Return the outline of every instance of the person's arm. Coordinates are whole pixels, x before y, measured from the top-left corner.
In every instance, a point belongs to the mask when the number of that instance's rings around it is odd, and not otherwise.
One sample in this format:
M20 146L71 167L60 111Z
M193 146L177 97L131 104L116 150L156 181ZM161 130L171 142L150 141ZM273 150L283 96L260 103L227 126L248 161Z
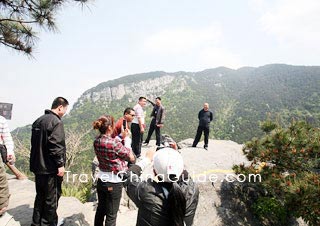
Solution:
M198 118L200 121L202 111L201 109L198 114Z
M185 169L179 179L178 184L180 185L181 189L185 195L186 201L186 211L184 219L186 226L190 226L193 225L193 222L195 214L199 200L199 189L197 185L192 179L189 174Z
M143 133L144 133L144 123L142 121L142 117L144 117L144 113L142 107L139 109L138 109L136 113L137 113L136 117L138 117L138 123L140 128L140 132Z
M115 138L114 150L119 158L124 159L132 163L134 163L136 159L132 151L131 146L131 138L129 137L125 137L124 141L124 145L122 144L121 139L119 139Z
M210 110L210 123L213 119L213 114Z
M0 131L0 135L2 140L3 140L3 144L6 146L7 152L7 160L11 162L15 162L14 148L14 144L9 128L7 123L5 119L0 123L2 123L1 127L2 131Z
M151 106L155 106L155 103L148 99L145 99L151 104L153 105Z
M56 164L58 171L57 175L59 176L63 176L65 171L64 167L65 163L65 154L66 150L65 139L64 127L62 122L61 121L55 125L52 130L51 134L48 138L48 149L50 150L49 155L53 160Z
M159 121L157 125L159 127L163 127L164 122L165 118L165 109L162 105L159 110L158 114L160 114Z
M142 203L141 203L140 199L139 192L140 189L144 189L144 186L147 186L147 182L141 181L140 177L142 173L146 166L148 166L151 162L152 161L155 150L148 150L146 154L145 158L144 158L136 164L132 164L124 175L123 179L124 181L124 187L128 196L135 204L138 208L140 207Z

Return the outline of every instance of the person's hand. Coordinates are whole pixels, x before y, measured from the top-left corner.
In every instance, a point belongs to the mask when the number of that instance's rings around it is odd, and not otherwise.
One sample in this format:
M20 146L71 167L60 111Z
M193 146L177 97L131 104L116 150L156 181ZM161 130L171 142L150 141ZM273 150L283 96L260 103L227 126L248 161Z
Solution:
M127 136L131 136L131 132L130 129L126 128L126 130L125 130L127 134Z
M7 207L6 206L0 209L0 216L1 216L7 211Z
M161 124L157 124L156 126L160 128L161 128L165 125Z
M125 139L125 137L130 136L131 132L130 131L127 127L124 131L123 128L121 133L122 139Z
M178 150L178 147L176 143L174 142L170 143L169 142L169 146L174 149L177 150Z
M145 130L144 127L140 127L140 133L144 133Z
M62 167L60 167L59 166L57 175L61 177L65 176L64 175L65 169L63 165Z
M147 158L152 162L153 161L153 157L156 152L156 150L154 149L150 149L146 152L145 157Z
M15 163L16 159L14 154L10 154L8 155L7 156L7 161L12 165Z

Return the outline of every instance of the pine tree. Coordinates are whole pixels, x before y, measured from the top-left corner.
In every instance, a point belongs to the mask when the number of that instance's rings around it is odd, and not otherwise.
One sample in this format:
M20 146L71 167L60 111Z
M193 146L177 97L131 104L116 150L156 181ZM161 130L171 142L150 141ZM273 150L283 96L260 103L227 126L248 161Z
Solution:
M68 0L0 0L0 44L19 51L26 53L27 55L31 55L35 42L37 38L35 28L38 27L53 31L57 30L55 22L55 17L58 11L61 10L62 6L69 2ZM82 4L89 0L71 0Z
M320 225L320 203L319 199L320 193L320 128L313 127L304 121L293 121L288 128L282 128L271 121L266 121L260 126L265 133L265 135L259 138L255 138L247 142L243 150L248 159L252 164L248 166L241 165L233 167L237 174L242 173L246 175L257 173L261 175L262 181L259 185L266 195L258 198L253 205L253 210L261 220L268 218L273 214L281 222L287 222L286 216L302 217L309 225Z

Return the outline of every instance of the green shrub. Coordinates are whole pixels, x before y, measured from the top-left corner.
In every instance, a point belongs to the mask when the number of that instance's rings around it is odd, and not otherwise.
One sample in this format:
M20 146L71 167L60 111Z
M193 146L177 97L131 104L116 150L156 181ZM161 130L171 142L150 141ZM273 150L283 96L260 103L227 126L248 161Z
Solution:
M252 208L254 212L261 221L261 222L273 220L274 222L272 223L279 223L284 226L287 221L287 211L284 206L280 203L280 201L273 197L259 197L255 203L253 204ZM265 216L268 216L268 219L265 219Z
M90 195L90 193L92 185L91 183L85 183L81 184L62 184L62 196L70 197L74 197L78 199L83 203L87 201Z

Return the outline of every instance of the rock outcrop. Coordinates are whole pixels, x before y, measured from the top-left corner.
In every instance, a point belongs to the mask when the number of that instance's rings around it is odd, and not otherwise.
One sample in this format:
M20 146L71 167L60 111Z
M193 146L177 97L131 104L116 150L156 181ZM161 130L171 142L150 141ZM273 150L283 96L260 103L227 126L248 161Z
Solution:
M199 143L197 148L190 147L192 143L192 138L179 143L180 149L187 169L195 181L197 181L200 189L200 195L199 202L194 222L194 226L247 225L255 226L260 224L253 217L250 212L246 210L239 200L235 200L234 195L234 187L231 181L236 179L231 169L233 165L243 163L248 165L248 162L242 153L242 146L232 141L214 140L209 140L209 150L203 149L203 142ZM9 182L11 196L8 213L12 215L15 221L19 222L21 226L29 226L31 222L35 192L34 182L27 180L18 181L20 180L10 179ZM96 203L92 202L83 204L75 198L69 197L61 197L58 210L59 218L65 218L64 226L86 226L93 225ZM124 226L135 226L136 222L137 210L130 200L124 194L117 220L117 225ZM143 147L143 152L150 148L155 148L155 141L151 141L147 147ZM151 166L148 170L151 172Z
M171 86L173 82L178 84L174 92L178 93L184 90L186 86L186 80L189 78L186 76L182 77L178 77L170 75L164 75L164 76L152 78L137 82L131 82L123 84L111 85L107 85L104 87L96 87L85 92L78 100L74 107L78 107L82 105L85 101L94 102L102 102L107 106L111 101L123 99L121 98L127 97L129 102L137 100L140 96L145 96L147 93L149 98L154 98L158 95L163 95L170 84Z

